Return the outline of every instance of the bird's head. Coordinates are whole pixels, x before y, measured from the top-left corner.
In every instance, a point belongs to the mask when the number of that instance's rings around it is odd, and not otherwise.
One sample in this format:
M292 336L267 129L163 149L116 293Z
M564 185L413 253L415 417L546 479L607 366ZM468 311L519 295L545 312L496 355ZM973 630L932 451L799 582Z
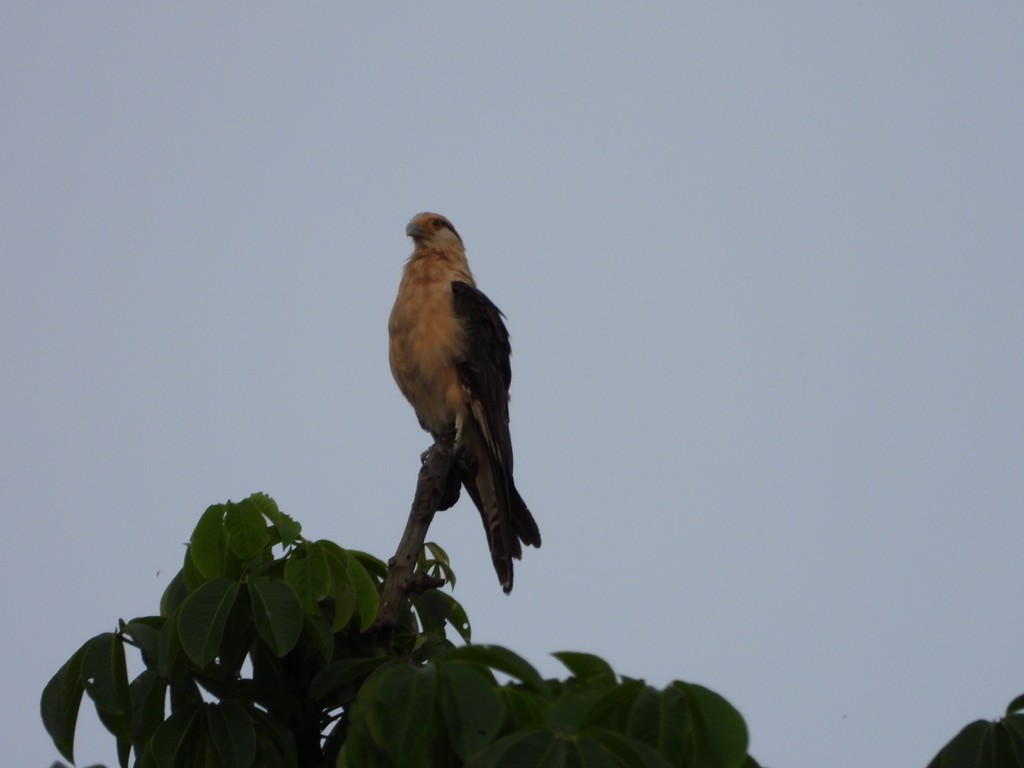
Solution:
M407 226L406 235L412 238L416 246L427 245L442 246L456 244L462 246L461 238L449 220L443 216L435 213L423 212L413 217Z

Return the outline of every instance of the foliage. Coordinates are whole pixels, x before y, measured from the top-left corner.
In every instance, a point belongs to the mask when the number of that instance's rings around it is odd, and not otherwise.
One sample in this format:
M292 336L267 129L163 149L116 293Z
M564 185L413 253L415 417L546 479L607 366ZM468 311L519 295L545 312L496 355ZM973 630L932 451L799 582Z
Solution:
M971 723L963 728L936 756L926 768L958 768L969 766L973 768L1024 768L1024 713L1024 695L1020 695L1008 705L1005 717L995 722L980 720Z
M470 644L470 624L461 606L448 594L434 589L409 598L396 629L385 634L373 628L386 567L379 559L328 542L303 539L300 526L263 493L239 502L213 505L201 516L190 538L182 568L163 593L159 615L132 619L85 642L46 685L41 704L43 721L61 755L73 761L74 734L83 693L91 699L101 722L115 738L120 766L237 768L422 766L669 766L751 768L746 727L739 713L720 696L698 685L676 682L661 690L615 674L607 662L585 653L555 653L571 674L564 680L545 679L525 659L502 647ZM418 569L454 582L447 554L436 543L427 545ZM129 682L125 646L137 649L144 669ZM448 637L448 629L466 644L457 647Z
M698 685L676 681L661 690L616 674L604 660L586 653L554 653L570 674L564 680L546 679L522 657L500 646L470 644L470 624L462 607L448 594L434 589L410 598L394 631L384 633L373 628L386 565L368 554L301 537L301 525L280 511L271 497L257 493L240 502L213 505L201 517L190 538L182 568L163 592L159 615L132 619L85 642L47 683L41 701L42 719L60 754L72 762L75 728L84 693L93 701L99 719L115 738L120 766L144 768L382 768L390 766L465 766L472 768L519 766L758 768L747 752L748 736L742 716L719 695ZM938 753L927 768L1024 768L1024 698L1012 701L1003 720L971 722ZM455 583L447 554L437 544L428 544L417 568ZM143 670L129 681L126 645L139 652ZM448 629L465 643L457 647L449 638Z

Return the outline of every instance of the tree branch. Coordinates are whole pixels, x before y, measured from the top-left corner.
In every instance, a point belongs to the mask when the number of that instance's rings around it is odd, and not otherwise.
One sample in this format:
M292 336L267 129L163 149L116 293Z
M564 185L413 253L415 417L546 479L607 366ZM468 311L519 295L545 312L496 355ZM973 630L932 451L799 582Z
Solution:
M424 454L413 501L406 527L395 555L388 561L388 572L382 589L380 605L374 628L379 631L389 631L397 625L400 610L407 596L444 585L444 580L414 571L424 544L427 531L435 513L454 504L450 479L455 463L455 429L453 425L436 439L432 447ZM455 483L454 498L458 499L458 485Z

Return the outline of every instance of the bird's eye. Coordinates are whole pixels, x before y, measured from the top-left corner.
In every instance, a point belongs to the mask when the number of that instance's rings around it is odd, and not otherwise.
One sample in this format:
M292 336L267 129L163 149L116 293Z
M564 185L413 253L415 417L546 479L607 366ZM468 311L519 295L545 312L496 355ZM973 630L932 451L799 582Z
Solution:
M434 225L436 229L440 229L449 226L445 220L439 218L434 221Z

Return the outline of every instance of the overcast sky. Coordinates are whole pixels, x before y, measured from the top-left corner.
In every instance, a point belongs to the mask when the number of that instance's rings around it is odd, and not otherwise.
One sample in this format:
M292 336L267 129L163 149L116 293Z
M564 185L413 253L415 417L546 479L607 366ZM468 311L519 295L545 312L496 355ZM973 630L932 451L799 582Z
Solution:
M445 213L463 235L479 285L507 315L513 346L512 425L518 485L542 529L544 548L525 552L511 597L503 596L489 562L483 530L468 499L436 519L429 536L449 549L477 642L506 644L551 675L564 673L548 652L593 651L627 676L699 682L726 696L747 718L754 757L772 768L922 765L970 719L996 717L1024 685L1021 661L1024 497L1024 13L1021 3L604 4L382 4L376 8L8 2L0 5L0 399L0 460L4 481L3 762L43 766L58 757L37 716L41 687L82 641L130 617L153 614L197 518L209 504L266 490L315 537L389 557L404 527L420 453L429 443L387 370L386 321L410 245L403 227L421 209ZM114 744L84 704L77 751L79 762L116 764Z

